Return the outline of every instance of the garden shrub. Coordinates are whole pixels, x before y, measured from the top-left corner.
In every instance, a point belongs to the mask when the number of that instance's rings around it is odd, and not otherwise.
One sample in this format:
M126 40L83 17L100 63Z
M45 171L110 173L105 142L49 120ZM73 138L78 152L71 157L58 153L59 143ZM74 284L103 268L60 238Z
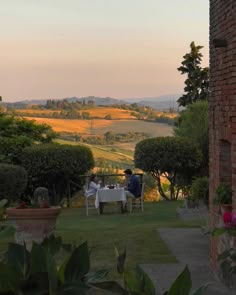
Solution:
M204 204L208 205L209 199L209 182L208 177L198 177L193 180L190 190L190 194L191 200L197 201L201 200L205 203Z
M41 186L48 188L52 199L50 200L52 204L58 204L62 198L66 196L68 184L68 181L71 180L82 185L83 180L80 176L85 174L88 171L94 167L94 159L91 150L84 146L77 146L53 144L45 144L41 145L35 145L24 149L21 156L22 166L24 166L28 172L29 177L28 193L32 195L32 193L36 187Z
M201 164L202 156L198 147L186 138L170 137L158 137L154 138L151 138L140 141L136 144L134 156L135 167L141 169L145 172L152 175L157 183L158 190L162 198L166 200L174 200L178 199L179 194L181 187L185 186L188 180L192 178L197 172ZM169 184L169 196L165 192L162 184L165 178Z
M0 199L7 199L10 201L14 201L20 198L26 187L27 183L27 173L25 169L23 167L15 165L7 164L0 164Z

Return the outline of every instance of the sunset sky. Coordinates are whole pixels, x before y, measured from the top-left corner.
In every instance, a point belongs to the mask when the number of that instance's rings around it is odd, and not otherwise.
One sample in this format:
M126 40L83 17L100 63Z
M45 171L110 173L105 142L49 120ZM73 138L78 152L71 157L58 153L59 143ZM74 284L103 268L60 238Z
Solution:
M209 4L207 0L0 0L0 17L1 21L0 32L1 41L0 58L0 94L4 101L15 101L27 99L37 99L60 98L75 96L79 97L91 95L95 96L120 98L143 97L152 97L169 94L182 93L186 76L182 76L177 70L181 63L183 55L188 52L191 41L195 41L195 44L204 46L201 52L204 56L202 66L208 66Z

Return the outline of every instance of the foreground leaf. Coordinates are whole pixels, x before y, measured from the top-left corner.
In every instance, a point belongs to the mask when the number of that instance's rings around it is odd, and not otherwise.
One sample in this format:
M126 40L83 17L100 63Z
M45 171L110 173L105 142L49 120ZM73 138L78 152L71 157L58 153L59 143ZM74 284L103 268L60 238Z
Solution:
M109 272L108 270L104 269L105 270L100 270L93 272L88 273L85 277L86 281L88 284L93 283L99 282L106 277Z
M192 295L203 295L208 287L209 285L210 284L205 284L207 285L204 285L197 289L193 291L194 292L190 294Z
M123 295L129 295L128 291L126 290L120 285L115 281L107 281L103 282L90 284L93 286L100 289L106 290L112 293L112 294Z
M12 226L6 226L5 228L0 231L0 238L6 238L10 236L13 236L15 233L15 228Z
M168 292L168 295L189 295L192 285L190 272L189 271L188 267L187 265L184 269L176 279L170 288Z
M84 243L77 247L72 253L65 267L65 281L75 281L80 280L89 272L90 266L90 262L87 243L88 242L84 242Z

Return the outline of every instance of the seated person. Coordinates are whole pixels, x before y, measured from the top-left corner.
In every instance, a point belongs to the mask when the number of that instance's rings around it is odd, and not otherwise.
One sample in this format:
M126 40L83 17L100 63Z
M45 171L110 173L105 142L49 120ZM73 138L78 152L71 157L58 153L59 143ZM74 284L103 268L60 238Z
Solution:
M137 176L132 174L132 171L129 169L124 170L125 176L128 181L128 183L125 189L126 198L136 198L141 196L141 189L139 180Z
M101 181L98 181L98 179L95 174L91 174L89 178L88 184L85 192L85 196L88 197L94 195L96 195L97 190L101 187Z

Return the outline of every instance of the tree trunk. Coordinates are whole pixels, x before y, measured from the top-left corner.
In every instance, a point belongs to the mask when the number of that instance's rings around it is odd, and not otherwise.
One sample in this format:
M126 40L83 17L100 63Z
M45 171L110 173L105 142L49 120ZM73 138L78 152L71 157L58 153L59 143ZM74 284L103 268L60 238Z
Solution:
M169 199L165 194L162 188L161 183L160 176L158 176L156 177L157 181L157 184L158 190L162 198L169 201Z

